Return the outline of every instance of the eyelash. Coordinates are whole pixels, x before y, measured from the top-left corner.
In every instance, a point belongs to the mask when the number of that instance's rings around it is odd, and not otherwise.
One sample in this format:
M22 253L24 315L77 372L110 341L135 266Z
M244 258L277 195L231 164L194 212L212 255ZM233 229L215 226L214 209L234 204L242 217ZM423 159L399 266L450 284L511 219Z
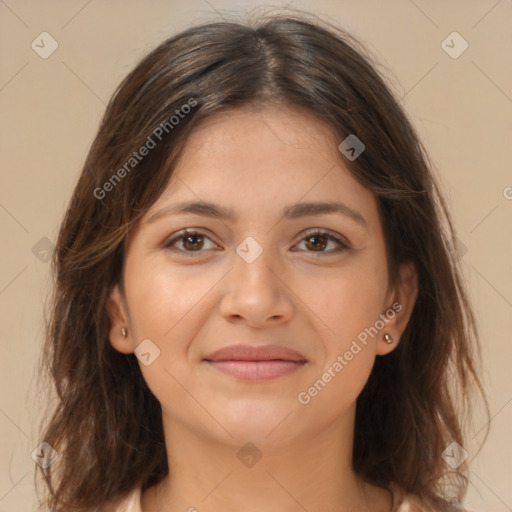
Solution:
M309 238L317 236L317 237L322 236L326 237L330 241L334 241L339 245L336 249L328 251L322 251L318 252L312 251L305 251L310 252L316 256L322 256L336 254L340 253L351 248L350 246L340 238L334 235L329 231L316 228L317 229L312 229L305 233L299 243ZM163 247L169 250L173 250L172 246L175 242L180 241L190 236L195 236L199 235L204 237L210 239L207 235L200 231L190 229L185 229L185 230L170 238L164 242ZM174 249L188 257L195 257L195 255L206 251L205 250L193 251L187 251L180 249Z

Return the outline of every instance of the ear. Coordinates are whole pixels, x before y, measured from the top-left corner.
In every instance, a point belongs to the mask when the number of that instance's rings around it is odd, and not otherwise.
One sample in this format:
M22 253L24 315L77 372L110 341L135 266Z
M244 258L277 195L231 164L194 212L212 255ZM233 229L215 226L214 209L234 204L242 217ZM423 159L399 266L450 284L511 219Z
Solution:
M120 290L119 285L116 284L112 289L107 304L107 311L110 321L109 339L113 347L120 352L126 354L133 353L134 349L133 343L130 330L128 327L128 317L124 298ZM122 330L124 326L128 334L125 337Z
M398 282L388 293L386 299L386 309L388 321L385 326L380 332L377 342L377 355L386 355L396 348L405 329L409 321L416 302L418 291L418 276L416 268L413 262L409 262L401 265L399 272L399 277ZM385 334L389 335L393 341L389 343L384 339Z

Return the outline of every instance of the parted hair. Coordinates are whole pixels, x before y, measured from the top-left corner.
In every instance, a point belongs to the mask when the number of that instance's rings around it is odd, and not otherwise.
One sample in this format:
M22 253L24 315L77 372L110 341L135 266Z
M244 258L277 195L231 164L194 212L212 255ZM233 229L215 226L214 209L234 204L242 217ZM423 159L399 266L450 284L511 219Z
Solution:
M339 152L339 158L358 182L374 193L384 232L390 283L397 281L400 264L413 261L418 274L418 294L412 315L395 351L377 358L370 376L357 401L352 465L357 474L374 485L387 486L393 482L439 512L453 510L452 503L463 501L467 485L467 463L451 470L441 455L452 441L465 446L464 425L476 390L487 405L479 374L480 348L478 330L454 248L455 231L432 165L409 119L367 50L348 33L306 12L293 12L210 22L190 27L166 40L144 57L120 84L109 103L76 184L61 226L52 263L53 288L46 315L46 338L41 357L41 375L54 396L40 430L42 438L58 452L59 458L46 469L36 468L44 483L44 505L53 512L103 510L106 504L141 486L143 490L159 482L168 472L160 404L145 383L135 355L118 353L109 342L110 325L106 305L112 286L121 284L125 237L165 189L189 135L202 118L239 107L285 105L302 108L328 123L341 142L352 133L365 144L365 151L352 162ZM150 137L155 143L143 158L131 160Z

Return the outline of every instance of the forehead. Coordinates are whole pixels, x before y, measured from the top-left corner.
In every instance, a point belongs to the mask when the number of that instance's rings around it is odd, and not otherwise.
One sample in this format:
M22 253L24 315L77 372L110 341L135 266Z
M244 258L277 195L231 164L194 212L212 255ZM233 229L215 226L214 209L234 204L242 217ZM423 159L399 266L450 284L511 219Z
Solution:
M232 177L246 177L243 171L258 168L258 174L273 174L276 179L280 176L289 177L293 170L293 164L298 166L301 159L305 163L300 167L305 167L312 163L325 166L334 162L337 136L330 127L308 111L291 107L281 106L259 108L255 105L215 114L201 121L192 133L186 144L183 157L176 170L178 174L185 169L189 174L204 167L205 161L231 163L223 170ZM215 170L223 171L222 167Z
M283 106L260 108L253 106L215 114L201 121L189 137L168 186L147 214L146 220L161 206L184 201L205 201L220 204L242 215L258 212L261 216L282 210L283 205L288 205L302 201L341 201L371 219L377 214L374 196L355 179L344 165L338 151L339 137L332 128L313 114L305 110Z

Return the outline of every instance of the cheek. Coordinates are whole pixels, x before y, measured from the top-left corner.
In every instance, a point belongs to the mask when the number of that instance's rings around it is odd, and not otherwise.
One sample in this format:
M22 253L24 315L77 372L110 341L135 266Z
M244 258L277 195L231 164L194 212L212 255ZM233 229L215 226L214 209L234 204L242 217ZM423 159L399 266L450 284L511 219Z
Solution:
M375 324L381 313L387 286L387 280L386 269L379 262L361 259L354 259L352 264L331 273L321 286L312 287L315 291L314 295L309 294L311 306L328 329L323 330L327 335L329 353L333 348L340 350L349 345L351 341L361 332Z
M147 366L140 360L139 365L146 384L165 410L184 411L190 407L190 396L186 391L189 387L187 369L188 348L195 335L199 323L195 315L200 307L202 299L215 282L211 278L192 279L184 272L171 272L168 263L160 261L147 262L137 265L133 262L131 279L126 287L135 337L134 344L138 344L145 339L150 339L158 349L158 356ZM127 274L130 269L127 264Z
M339 417L339 415L353 406L370 376L374 361L374 353L367 347L361 348L359 353L352 353L351 360L346 358L346 351L340 350L334 359L328 362L324 368L307 386L301 389L297 396L297 400L300 405L299 411L303 412L313 423L318 422L318 418L323 418L323 421L329 423Z
M319 317L329 329L322 329L322 337L325 350L325 359L319 370L316 383L311 391L313 395L317 392L319 407L323 402L338 411L353 402L361 391L370 375L375 360L376 336L375 325L381 313L387 286L387 273L385 262L375 257L375 252L367 251L365 257L355 258L347 266L332 274L323 287L323 293L317 293L313 301Z
M187 360L192 357L189 348L206 319L204 315L212 305L208 303L208 296L223 274L198 272L184 266L178 270L172 268L164 256L146 261L126 260L126 290L134 332L134 346L138 345L142 340L149 339L155 344L159 351L158 357L149 365L139 364L147 385L160 402L171 408L184 406L191 399L182 386L190 379Z
M190 315L194 315L194 309L199 308L202 300L214 286L218 278L203 274L195 277L185 268L173 272L168 265L165 261L146 262L138 267L134 265L129 290L127 284L127 294L131 309L132 320L139 338L144 337L153 338L165 345L168 340L177 340L185 338L176 335L177 331L182 331L188 325L190 329Z
M341 272L337 278L332 278L323 296L316 299L316 308L319 317L329 329L322 328L322 338L325 354L318 362L320 363L307 387L301 388L302 394L298 401L303 405L307 402L308 413L313 418L317 415L325 415L327 410L328 419L333 420L343 411L348 409L356 400L367 382L374 364L376 339L371 328L379 318L387 280L382 280L382 273L376 268L371 273L368 266L354 267L349 271Z

